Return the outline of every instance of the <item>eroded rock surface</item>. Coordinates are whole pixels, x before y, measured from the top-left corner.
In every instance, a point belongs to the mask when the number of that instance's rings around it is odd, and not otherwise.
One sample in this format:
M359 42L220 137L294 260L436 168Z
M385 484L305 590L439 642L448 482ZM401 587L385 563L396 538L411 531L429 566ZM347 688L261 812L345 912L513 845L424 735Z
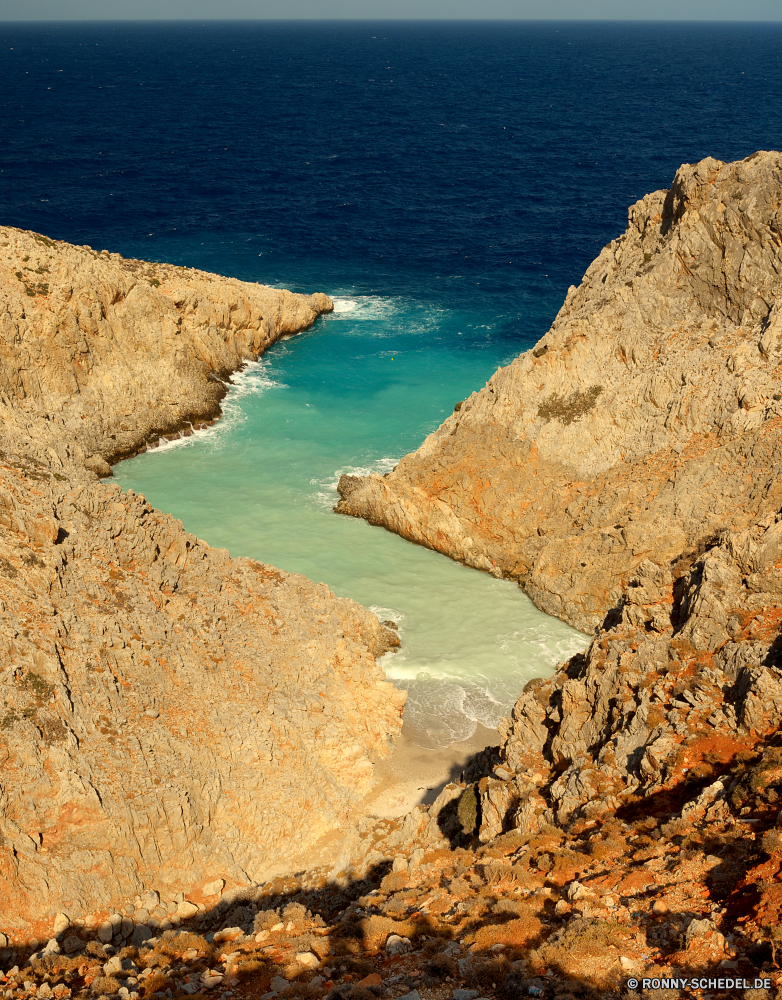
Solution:
M472 943L475 956L509 951L519 964L504 968L511 989L513 969L536 974L551 968L570 985L620 986L630 972L649 977L725 973L724 969L777 970L773 956L782 915L779 880L782 869L782 756L778 733L782 720L781 589L777 583L782 510L739 532L725 532L697 557L668 567L644 560L632 578L611 627L601 630L586 651L562 665L552 677L530 682L501 728L501 745L485 750L428 808L419 807L397 821L363 821L337 865L356 881L394 859L397 893L385 900L395 875L387 875L373 904L400 921L422 906L409 887L422 880L432 926L458 927L458 941ZM436 858L443 866L442 877L421 877L418 865ZM625 964L617 964L621 942Z
M684 996L703 975L713 995L779 996L782 851L782 654L782 504L776 482L780 156L763 153L739 165L705 162L679 171L672 192L650 196L632 210L629 233L602 254L538 348L499 374L389 477L343 478L342 506L491 572L516 576L540 604L596 634L588 649L522 691L497 745L482 752L432 803L396 819L364 818L349 831L335 864L252 886L245 830L258 842L268 818L238 804L253 793L242 767L259 767L276 782L277 752L296 760L321 746L317 697L327 701L309 668L308 628L338 689L359 687L367 709L338 720L338 737L368 748L397 723L372 658L392 640L372 616L297 578L208 549L137 497L24 462L3 466L7 485L0 511L3 570L18 590L2 611L21 667L3 681L15 700L11 724L23 753L6 771L39 783L41 811L19 794L11 805L26 821L11 829L30 885L49 866L59 879L56 831L43 825L59 794L56 765L80 776L68 821L97 815L87 781L100 774L107 801L141 845L145 828L128 821L132 807L161 833L144 857L131 842L128 869L162 881L166 870L147 861L173 842L196 871L200 840L223 852L188 898L118 885L119 912L50 918L36 942L0 951L10 997L115 995L130 997L228 987L356 1000L374 995L473 998L569 1000L625 992L628 976L651 977L643 995ZM279 632L253 631L297 666L301 713L269 688L238 727L252 737L238 753L223 707L236 719L268 661L245 643L243 621L265 615ZM223 805L208 828L200 819L214 800L208 782L183 803L173 783L153 785L201 725L208 737L190 757L220 777ZM328 760L318 772L335 775L328 803L347 801L369 771L360 751L341 773ZM231 697L209 694L196 706L171 692L200 673L215 677ZM117 774L144 775L147 766L148 811L119 800ZM95 733L73 727L69 703L86 700L74 677L99 707ZM194 816L195 844L182 833L185 808ZM135 699L121 680L141 676ZM81 641L95 666L79 668ZM51 595L35 606L30 593Z
M146 265L3 228L0 232L0 715L0 916L1 946L49 937L80 915L97 911L106 922L110 908L147 891L193 892L176 919L189 917L205 907L200 885L250 886L264 869L295 855L326 831L339 826L372 784L372 760L389 754L406 696L386 682L375 658L399 642L369 611L308 580L206 545L132 491L96 481L109 462L144 446L148 439L218 413L224 378L283 334L303 329L331 305L326 296L302 296L162 265ZM123 929L105 927L106 941Z
M630 208L627 231L603 250L577 288L572 287L552 327L535 348L496 373L482 390L465 399L437 431L386 476L342 477L338 511L362 517L477 568L516 579L540 608L591 633L618 604L631 576L645 559L663 565L694 551L721 529L741 530L781 505L782 428L782 154L764 151L732 165L709 159L679 169L670 190L652 193Z
M229 375L247 361L253 360L280 337L304 330L334 305L325 294L301 295L186 268L128 259L7 227L0 227L0 409L5 447L27 452L56 468L75 463L107 476L109 464L156 444L161 435L185 431L217 417Z
M418 808L392 826L368 824L341 861L358 876L385 857L448 850L466 866L478 855L503 862L491 875L499 898L490 918L476 898L470 914L487 923L479 951L496 952L515 913L521 922L512 938L518 960L499 994L509 999L526 993L522 976L554 970L575 994L586 983L619 989L630 974L655 977L744 969L775 971L782 912L779 879L782 868L782 759L778 735L782 719L782 498L780 494L782 345L782 155L761 152L736 165L709 160L679 169L670 191L651 194L630 209L628 231L604 250L566 301L547 337L460 405L437 432L387 476L342 477L340 511L368 519L488 572L516 578L540 607L595 635L588 649L559 667L553 677L530 681L502 726L500 746L483 752L429 809ZM457 876L448 894L463 893L470 886Z

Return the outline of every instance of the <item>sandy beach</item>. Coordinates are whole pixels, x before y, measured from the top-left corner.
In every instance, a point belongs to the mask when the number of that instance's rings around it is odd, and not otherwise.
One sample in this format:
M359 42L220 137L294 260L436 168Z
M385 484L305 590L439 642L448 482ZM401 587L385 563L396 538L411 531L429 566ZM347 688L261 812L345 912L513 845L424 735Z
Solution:
M405 722L400 734L396 737L394 750L389 758L375 761L375 784L362 803L352 811L345 827L331 831L300 855L281 864L271 865L258 877L260 881L267 881L273 878L335 865L357 824L365 817L391 818L405 815L418 805L430 805L445 785L458 778L471 757L486 747L499 744L499 732L479 725L471 738L445 747L431 748L420 745L430 739Z
M429 738L420 736L415 728L405 723L392 754L388 759L376 762L376 785L366 798L362 806L363 814L386 818L403 815L419 804L431 804L445 785L451 781L457 780L470 758L488 746L499 745L499 732L479 725L470 740L451 744L447 747L430 749L420 745Z

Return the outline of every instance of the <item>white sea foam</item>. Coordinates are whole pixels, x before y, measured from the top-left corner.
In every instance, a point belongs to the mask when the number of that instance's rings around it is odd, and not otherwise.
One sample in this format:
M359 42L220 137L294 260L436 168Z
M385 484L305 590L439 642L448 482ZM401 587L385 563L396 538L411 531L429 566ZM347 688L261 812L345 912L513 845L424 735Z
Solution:
M228 393L221 403L223 415L215 424L188 437L176 438L170 441L162 439L157 447L150 449L148 453L152 455L165 453L173 449L208 443L213 446L219 445L222 438L247 419L247 415L242 407L242 401L250 396L260 395L273 388L287 388L286 384L273 379L269 372L271 365L270 359L263 358L254 362L247 362L243 368L232 375Z
M449 314L449 310L437 305L410 300L400 296L381 296L367 295L345 296L337 295L331 298L334 303L334 312L324 317L327 322L338 323L346 328L340 334L376 338L394 337L400 334L430 334L440 321Z
M546 674L558 664L584 648L585 637L576 632L554 637L550 619L534 624L528 621L520 628L511 632L498 632L493 643L477 647L466 657L460 656L457 648L444 658L423 663L419 655L408 655L404 642L399 652L386 654L381 663L389 680L409 694L404 717L416 730L427 733L434 746L445 746L452 742L468 739L474 732L477 724L492 729L510 712L524 685L531 677ZM490 651L493 647L500 655L495 658Z
M328 478L320 479L311 479L310 484L318 488L313 497L318 506L330 510L334 507L339 498L337 488L340 477L344 474L364 477L374 473L383 475L395 468L400 459L392 457L383 457L365 466L346 466L336 470Z
M402 623L405 617L404 613L394 608L377 605L369 605L368 610L375 614L381 621L393 621L401 631L402 627Z
M336 315L355 312L358 308L359 304L357 300L347 298L335 297L332 299L334 307L334 313Z
M400 298L385 296L362 295L349 297L337 296L332 299L334 306L334 312L327 318L338 321L343 319L369 321L376 320L387 320L395 314L400 313L405 310L405 301Z

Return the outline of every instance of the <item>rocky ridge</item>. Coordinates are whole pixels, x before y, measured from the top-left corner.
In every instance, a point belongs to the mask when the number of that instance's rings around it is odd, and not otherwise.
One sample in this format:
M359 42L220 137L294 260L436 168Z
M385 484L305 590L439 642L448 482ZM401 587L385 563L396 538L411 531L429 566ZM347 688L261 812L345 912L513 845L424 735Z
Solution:
M218 417L230 374L261 355L274 341L310 327L318 315L333 310L331 300L321 293L301 295L183 267L124 258L118 254L68 244L33 233L0 226L0 414L5 448L29 454L55 469L82 464L104 476L110 473L109 464L158 444L161 436L186 433Z
M208 546L136 494L97 480L111 461L218 414L228 374L280 337L307 327L331 305L326 296L302 296L165 265L150 265L4 228L0 233L0 388L3 426L0 460L0 926L3 948L50 936L58 911L75 920L96 912L101 921L124 901L154 889L174 903L174 922L205 907L200 884L218 877L230 887L252 885L269 866L286 860L340 824L371 785L374 760L389 754L405 697L386 681L375 659L399 640L366 609L331 594L326 586Z
M428 810L416 809L390 832L373 827L356 838L344 861L360 874L365 860L419 847L465 849L469 860L497 855L506 867L495 878L526 898L518 919L532 925L527 942L512 939L525 971L565 979L544 989L577 995L587 985L619 993L628 974L654 978L649 996L678 996L685 987L669 977L708 974L711 995L732 989L737 970L776 970L782 910L779 882L782 871L782 663L780 659L782 499L779 494L782 248L782 155L762 152L736 165L709 160L679 169L670 191L651 194L630 209L628 231L601 253L537 347L500 371L387 477L344 477L338 511L364 517L488 572L516 578L539 606L594 634L590 647L547 678L530 682L501 728L501 745L479 758ZM493 929L471 948L484 956L504 941L504 906L496 906ZM520 985L508 969L501 996L516 996Z
M549 332L530 350L494 374L485 387L457 405L452 416L387 476L342 477L338 512L360 516L484 571L516 579L539 607L591 633L619 603L633 572L646 559L662 565L694 551L718 530L742 530L781 505L780 449L782 333L782 154L763 151L732 165L709 159L680 168L669 191L652 192L630 208L626 232L607 246L587 271L579 288L572 287Z

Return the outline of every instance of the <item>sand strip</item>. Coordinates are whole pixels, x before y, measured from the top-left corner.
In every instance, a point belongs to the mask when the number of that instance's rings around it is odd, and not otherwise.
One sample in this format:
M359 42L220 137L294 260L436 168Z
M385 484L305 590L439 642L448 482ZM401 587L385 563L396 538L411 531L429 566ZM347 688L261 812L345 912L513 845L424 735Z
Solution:
M442 748L428 748L419 744L431 739L405 723L395 742L395 749L388 759L375 762L375 786L358 807L351 811L346 827L330 832L309 848L305 853L282 864L270 866L259 878L262 883L272 878L334 865L339 857L352 829L366 816L386 818L403 816L419 804L430 805L445 785L458 778L470 758L488 746L499 745L499 732L479 725L471 739Z
M376 762L376 785L362 804L362 814L386 818L404 815L419 804L430 805L445 785L451 781L458 781L461 773L470 758L488 746L499 745L500 739L497 731L479 725L471 739L442 748L429 749L421 746L428 738L421 738L414 728L405 723L400 734L396 739L396 747L389 759Z

